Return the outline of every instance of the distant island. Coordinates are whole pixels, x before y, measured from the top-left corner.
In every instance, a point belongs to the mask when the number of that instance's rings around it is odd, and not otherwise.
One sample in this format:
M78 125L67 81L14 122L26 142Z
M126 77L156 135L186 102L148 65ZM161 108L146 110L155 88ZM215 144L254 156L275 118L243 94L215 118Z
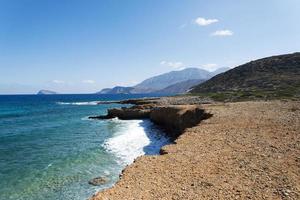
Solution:
M39 95L53 95L58 93L50 90L41 90L36 94Z

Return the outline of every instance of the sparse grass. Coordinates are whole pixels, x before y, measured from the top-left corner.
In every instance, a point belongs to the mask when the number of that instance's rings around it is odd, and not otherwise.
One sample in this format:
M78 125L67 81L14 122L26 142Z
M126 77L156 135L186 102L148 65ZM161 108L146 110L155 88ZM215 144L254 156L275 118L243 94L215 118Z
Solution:
M187 94L189 95L193 95L205 97L209 97L216 101L238 101L259 100L265 100L282 99L286 99L299 100L300 98L300 87L288 87L284 89L283 88L276 90L271 90L267 91L257 90L254 89L249 91L232 91L209 93Z

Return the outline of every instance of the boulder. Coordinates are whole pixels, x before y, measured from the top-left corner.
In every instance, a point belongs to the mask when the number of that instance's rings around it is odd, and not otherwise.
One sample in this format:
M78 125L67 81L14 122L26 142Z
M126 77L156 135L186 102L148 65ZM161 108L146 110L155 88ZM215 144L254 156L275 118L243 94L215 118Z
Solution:
M90 185L97 186L102 185L108 182L108 179L104 177L97 177L95 178L94 178L88 182Z

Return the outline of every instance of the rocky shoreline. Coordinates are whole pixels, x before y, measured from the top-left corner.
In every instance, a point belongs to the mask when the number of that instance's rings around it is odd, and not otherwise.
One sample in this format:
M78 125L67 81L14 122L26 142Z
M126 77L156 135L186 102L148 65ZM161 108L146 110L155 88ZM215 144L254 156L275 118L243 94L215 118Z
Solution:
M119 117L124 119L149 118L154 122L164 127L169 135L174 138L175 142L162 148L160 156L142 156L138 158L121 173L120 179L112 188L101 191L93 196L91 200L106 199L248 199L298 199L300 195L300 165L299 161L300 149L300 118L300 101L284 101L224 103L218 103L196 97L171 97L167 98L135 100L120 102L126 104L135 104L132 108L111 109L106 116L97 117L102 120L112 117Z
M201 98L181 97L164 97L162 98L154 98L136 99L132 99L120 101L106 102L107 103L130 104L134 105L132 107L128 107L116 108L108 109L107 115L97 116L90 116L89 119L100 119L98 120L117 118L124 120L143 119L149 119L153 122L158 125L165 130L167 135L175 139L187 128L192 127L198 124L201 120L209 118L212 114L207 113L202 109L200 104L206 103L210 103L213 101Z

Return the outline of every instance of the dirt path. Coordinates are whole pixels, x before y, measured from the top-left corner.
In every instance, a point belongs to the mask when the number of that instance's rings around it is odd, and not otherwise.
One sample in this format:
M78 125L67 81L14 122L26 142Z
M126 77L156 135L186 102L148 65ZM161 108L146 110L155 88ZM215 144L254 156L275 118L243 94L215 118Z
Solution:
M300 199L300 102L292 102L275 101L271 102L250 102L202 105L206 111L212 113L213 117L203 121L197 126L188 129L176 140L176 144L165 146L164 150L167 154L156 156L142 156L124 170L122 177L114 187L98 193L92 200L105 199L204 199Z

